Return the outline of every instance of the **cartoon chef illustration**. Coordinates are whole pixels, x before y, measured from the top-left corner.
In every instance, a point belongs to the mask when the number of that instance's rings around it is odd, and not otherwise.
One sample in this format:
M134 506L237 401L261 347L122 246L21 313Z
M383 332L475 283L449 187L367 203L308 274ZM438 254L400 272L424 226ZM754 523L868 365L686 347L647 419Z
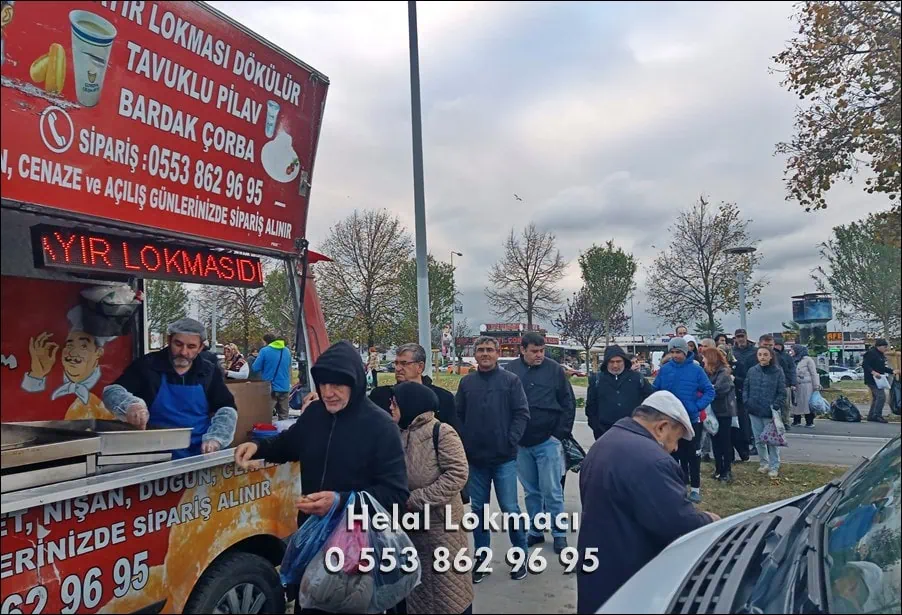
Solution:
M104 352L104 345L116 337L98 337L84 331L81 306L76 306L67 313L70 329L61 353L63 383L51 393L51 400L74 396L64 418L68 420L89 419L115 420L115 416L104 407L102 400L90 391L101 378L100 360ZM31 359L31 369L24 375L21 389L33 393L42 392L46 389L48 376L54 367L60 346L50 338L54 335L46 331L30 339L29 348Z

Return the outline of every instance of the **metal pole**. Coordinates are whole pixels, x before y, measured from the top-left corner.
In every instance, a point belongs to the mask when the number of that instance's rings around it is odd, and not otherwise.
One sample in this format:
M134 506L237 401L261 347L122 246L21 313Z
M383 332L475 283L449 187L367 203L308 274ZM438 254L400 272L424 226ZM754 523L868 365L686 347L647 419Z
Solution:
M631 335L633 347L633 354L636 354L635 328L634 321L634 315L633 294L630 295L631 313L630 317L631 321Z
M452 329L451 334L452 338L450 350L451 355L450 360L450 364L453 365L455 360L456 352L456 333L455 329L456 315L456 302L455 283L454 260L455 252L452 250L450 254L452 273Z
M744 271L738 269L737 274L740 320L740 328L747 330L747 318L746 295L746 284Z
M408 5L412 130L414 185L415 231L417 274L418 324L419 343L426 351L426 363L425 374L432 375L432 352L430 319L425 210L423 156L419 72L417 20L415 0L409 0Z
M212 310L211 335L211 351L216 353L217 339L217 328L218 306L218 301L214 295ZM245 349L246 352L249 349Z

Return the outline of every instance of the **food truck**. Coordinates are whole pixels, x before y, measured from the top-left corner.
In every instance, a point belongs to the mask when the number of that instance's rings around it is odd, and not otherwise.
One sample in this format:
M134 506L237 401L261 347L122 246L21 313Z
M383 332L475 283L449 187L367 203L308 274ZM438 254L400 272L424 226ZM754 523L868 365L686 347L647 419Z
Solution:
M136 358L149 351L144 280L159 279L260 289L271 262L287 270L298 327L293 345L302 381L309 378L309 366L328 343L309 265L318 257L307 249L305 234L313 167L328 85L327 77L202 2L35 2L2 0L2 98L0 190L2 269L0 309L2 457L0 483L0 613L229 613L284 612L285 598L277 572L286 539L297 527L294 500L299 492L299 469L295 463L246 472L233 466L233 449L173 460L171 450L185 447L185 429L136 428L115 419L102 403L102 391ZM234 444L247 440L253 422L272 419L268 382L232 382L239 417Z

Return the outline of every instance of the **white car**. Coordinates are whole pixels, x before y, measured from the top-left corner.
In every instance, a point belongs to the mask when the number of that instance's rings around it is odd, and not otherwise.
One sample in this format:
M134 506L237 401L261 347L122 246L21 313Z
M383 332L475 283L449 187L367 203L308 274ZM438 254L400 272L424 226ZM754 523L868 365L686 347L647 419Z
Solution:
M855 370L847 367L837 366L829 366L829 375L831 382L836 383L842 381L846 381L863 380L863 373L856 372Z
M597 613L899 613L901 604L899 530L902 521L900 460L901 440L898 436L843 477L807 494L746 511L703 527L675 541L625 583Z

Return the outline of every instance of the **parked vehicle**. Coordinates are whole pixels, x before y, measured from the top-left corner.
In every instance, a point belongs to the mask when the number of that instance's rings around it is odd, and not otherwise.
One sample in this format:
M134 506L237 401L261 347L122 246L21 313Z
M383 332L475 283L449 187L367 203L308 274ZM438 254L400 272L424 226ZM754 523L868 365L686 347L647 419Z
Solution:
M897 436L871 458L865 460L842 478L806 494L746 511L703 527L674 542L638 572L605 603L598 613L899 613L902 602L900 590L900 536L902 489L902 438Z
M863 372L860 373L853 369L841 366L829 366L829 373L831 381L832 382L863 380Z

